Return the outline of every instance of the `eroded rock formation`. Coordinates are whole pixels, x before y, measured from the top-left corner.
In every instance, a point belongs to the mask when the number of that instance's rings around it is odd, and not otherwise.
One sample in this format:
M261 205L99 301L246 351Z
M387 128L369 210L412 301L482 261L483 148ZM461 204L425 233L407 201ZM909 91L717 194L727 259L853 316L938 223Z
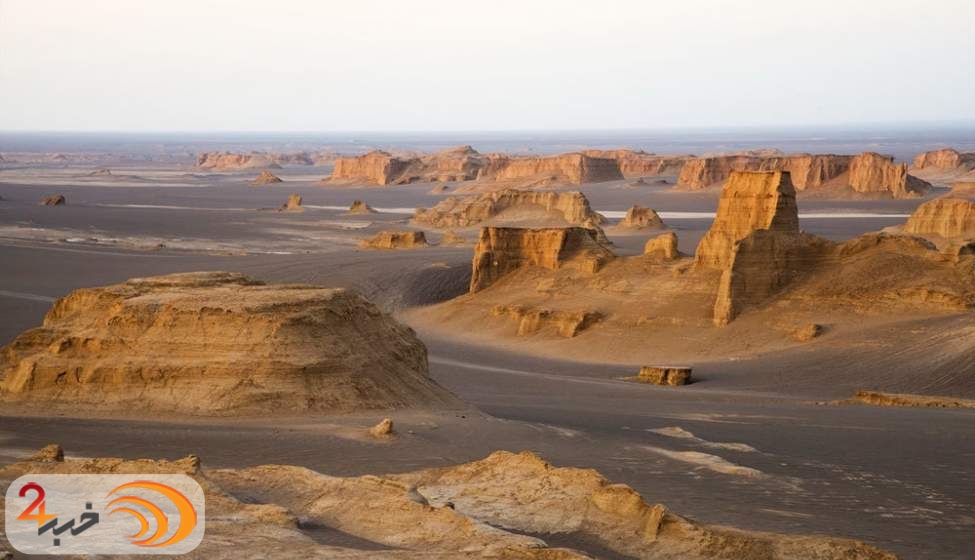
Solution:
M366 203L360 200L354 200L349 209L348 214L358 215L365 214L371 214L377 212Z
M176 411L199 415L313 411L344 412L365 409L435 405L452 402L448 393L427 377L426 349L410 329L396 322L358 294L347 290L300 285L267 285L235 273L207 272L134 279L118 285L77 290L56 302L40 327L26 331L0 351L0 401L40 403L49 409L100 410L132 414L148 411Z
M384 249L405 249L423 247L428 245L424 232L420 231L396 231L389 230L379 232L371 238L361 241L359 245L363 248Z
M625 216L618 225L623 228L636 229L661 229L666 227L664 223L657 213L651 208L635 205L629 208Z
M922 195L930 189L930 184L916 177L909 175L906 164L895 164L892 157L882 155L872 152L866 152L853 158L850 166L849 185L855 192L869 194L881 193L896 198L908 198Z
M499 227L483 227L474 254L470 291L475 292L485 289L503 276L522 267L533 266L556 270L568 264L589 272L596 272L609 260L614 257L613 253L602 244L593 230L581 227L532 229Z
M678 249L678 238L675 232L667 232L650 239L645 243L643 254L653 259L663 261L669 261L674 260L680 257Z
M975 153L971 152L963 153L950 148L925 152L916 156L913 162L913 168L918 170L930 168L934 168L942 170L952 170L961 169L965 171L975 169Z
M668 386L681 386L691 383L692 375L692 368L681 366L642 366L635 380L646 383Z
M960 240L975 239L975 197L966 197L958 195L950 195L935 199L920 205L908 219L903 231L923 236L937 236L947 239L956 239Z
M249 183L253 186L260 186L281 183L284 181L269 171L265 169L254 179Z
M297 194L291 194L286 203L279 208L279 211L300 212L304 211L304 208L302 206L302 197Z
M396 157L387 152L376 150L360 156L350 157L340 157L335 160L332 174L330 178L330 182L357 182L380 185L387 185L394 184L399 181L402 174L413 164L415 160Z
M513 157L502 155L493 155L491 160L477 178L484 180L505 181L528 181L531 186L562 184L577 184L593 183L623 179L619 166L614 159L588 156L582 153L567 153L550 156L527 156Z
M520 222L531 221L538 222L559 221L564 224L594 227L605 222L605 218L592 210L586 197L581 192L542 192L508 189L478 195L462 197L458 196L448 197L430 209L417 209L413 219L418 223L428 224L438 228L459 228L468 227L492 220Z
M545 308L536 308L519 305L500 305L492 308L492 315L499 317L507 317L517 323L517 336L528 336L547 330L551 330L566 338L572 338L601 319L602 315L596 311L588 310L556 310Z
M261 168L277 168L283 165L301 165L305 166L325 163L331 160L332 156L329 152L316 153L306 152L284 153L258 152L241 153L225 152L204 152L197 155L196 166L201 169L224 170L235 170Z
M182 474L195 478L203 488L206 501L206 538L185 558L216 560L239 558L242 550L259 558L340 558L352 560L453 560L459 558L497 558L503 560L581 560L592 556L576 549L552 547L544 540L559 535L580 543L591 543L611 555L643 559L722 560L897 560L893 555L856 540L826 537L753 532L726 527L705 525L682 517L660 504L649 503L631 487L609 481L594 470L556 467L532 453L498 451L479 461L391 475L348 477L328 476L300 466L267 465L238 469L207 469L195 455L174 461L97 458L50 460L27 459L0 468L1 491L7 491L6 484L26 474L113 473ZM323 544L301 529L311 525L356 538L368 547L333 543ZM261 496L261 503L244 503L237 496Z
M589 156L616 160L622 174L626 178L643 177L661 175L675 175L679 173L685 161L692 158L692 156L663 156L640 151L622 149L618 150L584 150L584 154Z
M58 194L44 197L40 200L39 205L46 206L58 206L66 204L66 199L64 195Z

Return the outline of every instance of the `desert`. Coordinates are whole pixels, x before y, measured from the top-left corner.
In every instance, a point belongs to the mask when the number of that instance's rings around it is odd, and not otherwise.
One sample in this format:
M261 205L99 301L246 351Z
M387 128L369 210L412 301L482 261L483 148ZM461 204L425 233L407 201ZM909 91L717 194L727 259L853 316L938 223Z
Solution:
M545 1L479 6L416 0L387 4L241 1L232 7L180 0L133 9L120 0L47 6L8 0L0 8L0 78L8 111L0 112L0 502L0 559L135 557L161 553L202 559L819 560L969 560L975 520L975 81L964 79L975 58L966 45L975 9L963 0L863 2L857 6L644 2L593 7Z

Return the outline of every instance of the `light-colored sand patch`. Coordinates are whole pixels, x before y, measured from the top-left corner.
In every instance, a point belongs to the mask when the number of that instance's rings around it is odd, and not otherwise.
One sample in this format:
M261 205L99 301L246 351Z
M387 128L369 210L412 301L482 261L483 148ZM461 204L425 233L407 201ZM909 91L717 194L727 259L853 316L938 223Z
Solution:
M706 447L719 449L723 449L741 452L756 452L757 450L752 446L742 443L718 442L711 442L697 436L689 431L679 427L663 427L665 428L650 429L649 431L664 436L692 441Z
M768 475L756 469L739 465L726 460L719 456L706 453L689 451L675 451L653 446L641 446L642 449L661 455L670 459L690 464L719 473L752 478L766 478Z

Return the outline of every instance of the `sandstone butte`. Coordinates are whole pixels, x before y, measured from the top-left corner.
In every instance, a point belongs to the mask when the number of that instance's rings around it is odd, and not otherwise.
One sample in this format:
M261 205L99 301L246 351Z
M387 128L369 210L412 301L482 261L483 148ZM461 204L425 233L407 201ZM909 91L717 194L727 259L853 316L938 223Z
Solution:
M799 191L831 190L844 189L849 192L873 195L883 195L895 198L910 198L924 193L930 188L930 184L907 173L907 164L895 164L892 158L869 152L855 156L802 154L785 156L773 156L733 155L688 159L681 170L676 187L691 190L703 189L724 182L733 171L789 171L795 188Z
M355 292L304 285L267 285L237 273L203 272L134 279L112 286L77 290L57 301L40 326L24 332L0 351L0 402L39 404L51 409L117 412L121 414L168 411L201 415L222 415L314 412L334 413L368 409L435 406L453 402L451 395L428 377L426 349L411 329L400 324Z
M961 169L965 171L969 171L975 168L975 152L969 152L963 153L950 148L925 152L917 155L913 161L913 168L918 170L922 169L933 168L944 170L950 170Z
M666 232L647 240L644 246L643 255L661 261L670 261L678 259L681 255L678 249L678 238L675 232Z
M503 276L522 267L535 266L555 271L564 266L571 265L587 272L596 272L615 255L599 241L598 234L593 230L580 227L556 228L527 228L483 227L474 254L470 292L477 292L490 286Z
M302 206L302 197L297 194L291 194L286 203L279 208L279 211L283 211L300 212L304 210Z
M250 185L255 186L260 186L281 183L284 181L269 171L265 169L260 173L258 177L250 181Z
M623 228L636 229L662 229L666 227L663 221L653 209L635 205L629 208L625 216L618 225Z
M376 211L366 203L361 200L354 200L349 209L347 213L356 215L369 214L376 213Z
M578 184L621 179L622 175L616 160L588 156L582 153L572 153L549 156L511 156L503 154L481 154L469 146L461 146L421 157L401 157L377 150L360 156L338 157L328 183L394 185L422 182L457 182L461 181L512 182L530 186L554 184Z
M258 152L243 153L221 152L204 152L197 154L196 165L200 169L231 170L276 167L283 165L318 165L326 163L331 160L332 156L329 152L316 153L306 152L284 153Z
M616 160L622 174L626 178L635 178L660 175L678 175L685 161L694 157L692 156L666 156L653 154L642 151L621 149L617 150L586 150L582 152L586 156Z
M417 209L413 218L415 222L429 225L440 229L469 227L494 219L520 221L527 218L534 222L556 220L564 224L594 227L604 223L605 219L591 209L588 199L581 192L543 192L507 189L477 195L448 197L430 209Z
M360 241L359 246L363 248L380 249L406 249L424 247L428 245L424 232L420 231L390 231L380 231L371 238Z
M720 560L896 560L895 555L852 539L749 531L697 522L647 500L628 485L610 482L595 470L558 467L529 452L497 451L478 461L390 475L330 476L306 468L286 465L262 465L239 469L210 469L194 454L174 461L164 460L67 457L58 445L51 445L33 456L0 468L1 491L6 491L8 482L27 474L126 474L183 474L196 479L204 490L207 514L205 539L186 559L227 560L239 558L243 549L254 558L315 558L338 557L354 560L493 558L505 560L581 560L593 557L583 551L551 545L544 540L550 535L571 536L571 542L588 542L614 556L645 559ZM310 525L349 535L371 546L352 546L334 542L324 545L301 529ZM242 495L261 495L260 504L238 499ZM0 557L7 545L0 542Z
M937 236L945 239L961 241L975 239L975 192L970 196L952 194L929 201L919 206L908 219L903 229L906 232L923 236Z

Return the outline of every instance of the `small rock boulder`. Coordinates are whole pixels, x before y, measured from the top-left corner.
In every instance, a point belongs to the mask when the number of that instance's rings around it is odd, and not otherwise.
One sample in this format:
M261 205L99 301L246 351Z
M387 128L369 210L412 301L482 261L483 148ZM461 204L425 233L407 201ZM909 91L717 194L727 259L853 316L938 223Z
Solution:
M279 206L279 211L300 212L304 211L304 208L302 206L302 197L297 194L293 194L289 196L289 197L287 202L280 207Z
M59 194L45 197L41 199L39 204L45 206L58 206L66 204L66 199L64 195Z
M811 323L806 325L805 325L798 328L792 332L792 338L799 342L806 342L814 339L820 336L824 331L823 325Z
M64 454L63 450L59 444L53 443L47 445L28 459L33 462L64 462Z
M385 418L377 424L369 429L368 432L372 437L379 438L386 438L392 436L394 432L393 421L389 418Z
M634 229L660 229L665 227L663 221L653 209L635 205L628 209L627 213L623 220L619 223L619 227Z
M369 214L377 212L371 207L363 201L359 200L354 200L349 209L347 214Z
M636 380L646 383L669 386L679 386L691 383L692 372L692 368L681 366L643 366L638 373Z
M668 261L677 259L680 255L678 248L678 238L676 234L672 232L667 232L650 239L645 244L643 254L656 260Z

